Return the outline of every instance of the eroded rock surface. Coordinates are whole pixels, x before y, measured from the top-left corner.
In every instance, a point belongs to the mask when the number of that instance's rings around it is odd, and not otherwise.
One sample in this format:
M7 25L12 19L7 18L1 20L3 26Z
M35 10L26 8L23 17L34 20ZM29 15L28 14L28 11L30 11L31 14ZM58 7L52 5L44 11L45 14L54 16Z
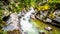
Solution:
M9 16L11 17L6 21L7 25L8 26L4 26L3 29L9 31L11 31L19 29L18 24L19 22L17 13L13 13Z

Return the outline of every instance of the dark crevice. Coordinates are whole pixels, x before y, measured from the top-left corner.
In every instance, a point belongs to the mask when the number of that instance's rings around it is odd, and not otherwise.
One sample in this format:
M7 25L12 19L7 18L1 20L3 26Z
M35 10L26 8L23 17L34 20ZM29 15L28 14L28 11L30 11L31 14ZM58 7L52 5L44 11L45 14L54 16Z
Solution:
M10 16L5 16L4 18L3 16L3 21L7 21L8 20Z

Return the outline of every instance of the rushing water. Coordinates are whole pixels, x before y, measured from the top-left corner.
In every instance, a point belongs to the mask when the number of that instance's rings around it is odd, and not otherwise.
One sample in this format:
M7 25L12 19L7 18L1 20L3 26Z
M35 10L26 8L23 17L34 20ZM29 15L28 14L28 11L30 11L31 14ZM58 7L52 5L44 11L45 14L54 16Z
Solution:
M25 34L26 31L28 34L38 34L38 30L34 27L33 28L33 24L29 21L30 19L30 15L35 12L34 11L33 7L31 7L29 12L28 12L23 16L25 17L22 17L20 21L21 27L22 31L23 29L22 34Z

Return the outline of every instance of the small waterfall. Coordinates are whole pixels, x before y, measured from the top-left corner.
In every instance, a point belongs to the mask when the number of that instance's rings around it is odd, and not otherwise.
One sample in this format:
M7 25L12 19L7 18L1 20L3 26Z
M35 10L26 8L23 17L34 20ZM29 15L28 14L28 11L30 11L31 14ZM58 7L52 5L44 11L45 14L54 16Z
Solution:
M16 14L16 13L12 13L9 18L6 22L7 23L7 26L5 26L3 28L6 31L13 31L13 30L18 30L19 29L19 26L21 26L21 29L20 30L22 29L22 31L19 31L22 32L22 34L27 34L28 33L28 34L38 34L38 30L36 29L36 27L34 27L34 25L32 24L32 22L29 21L30 20L30 17L32 15L32 13L35 13L35 11L34 11L33 7L30 7L30 9L29 12L26 13L22 18L20 15L22 14ZM21 18L18 17L20 16ZM21 22L19 23L19 22ZM20 24L20 25L19 24ZM19 25L19 26L18 26Z
M27 32L29 34L38 34L38 32L36 28L32 26L34 25L29 22L30 18L30 15L35 12L34 11L33 7L30 7L30 11L25 14L24 17L22 17L20 21L21 27L22 31L23 29L22 34L25 34Z

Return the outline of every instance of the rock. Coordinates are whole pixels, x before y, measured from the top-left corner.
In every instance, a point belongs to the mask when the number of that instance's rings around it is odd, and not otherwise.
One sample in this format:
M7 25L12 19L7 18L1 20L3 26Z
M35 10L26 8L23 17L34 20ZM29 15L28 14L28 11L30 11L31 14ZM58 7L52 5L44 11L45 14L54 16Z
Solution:
M33 19L37 19L35 17L35 15L34 15L29 16Z
M43 34L45 34L45 32L40 33Z
M39 34L45 34L45 32L39 32Z
M3 15L8 16L9 15L9 11L8 10L4 10L6 11L3 11Z
M52 22L52 20L48 18L47 17L46 22Z
M12 13L7 21L6 20L7 26L3 27L4 30L9 31L18 30L19 29L18 24L19 23L18 16L16 13Z
M23 17L27 12L25 11L23 11L18 14L19 17Z
M50 31L53 29L50 27L45 27L45 30Z

